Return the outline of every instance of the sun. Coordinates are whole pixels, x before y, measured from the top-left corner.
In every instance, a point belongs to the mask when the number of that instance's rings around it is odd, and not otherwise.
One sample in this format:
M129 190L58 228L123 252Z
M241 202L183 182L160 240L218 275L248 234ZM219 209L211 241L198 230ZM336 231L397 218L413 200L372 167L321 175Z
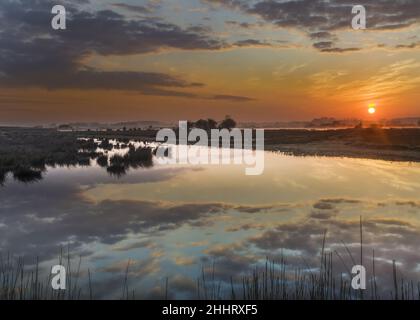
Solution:
M368 113L372 115L376 113L376 105L374 104L370 104L368 109Z

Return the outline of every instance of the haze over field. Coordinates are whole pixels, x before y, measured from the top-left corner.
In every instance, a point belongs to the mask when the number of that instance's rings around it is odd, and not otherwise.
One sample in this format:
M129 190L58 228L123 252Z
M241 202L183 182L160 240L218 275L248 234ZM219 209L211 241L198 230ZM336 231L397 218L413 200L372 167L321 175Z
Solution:
M325 116L340 118L375 119L419 116L420 48L420 7L417 0L399 1L369 1L332 0L327 3L321 0L278 1L258 0L249 1L235 0L121 0L35 1L3 0L0 5L0 124L33 124L57 122L88 121L113 122L135 120L176 121L180 119L222 118L228 113L240 121L280 121L305 120ZM67 30L52 30L51 25L51 7L58 3L65 5L68 15ZM351 29L352 6L363 3L367 10L367 31ZM376 112L368 113L373 104Z

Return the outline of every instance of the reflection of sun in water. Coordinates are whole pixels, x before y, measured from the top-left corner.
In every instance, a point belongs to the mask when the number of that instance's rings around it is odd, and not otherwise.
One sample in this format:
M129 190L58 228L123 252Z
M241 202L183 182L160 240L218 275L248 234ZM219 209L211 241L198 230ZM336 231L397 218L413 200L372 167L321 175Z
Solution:
M374 104L370 104L368 110L369 114L373 114L372 115L376 113L376 105Z

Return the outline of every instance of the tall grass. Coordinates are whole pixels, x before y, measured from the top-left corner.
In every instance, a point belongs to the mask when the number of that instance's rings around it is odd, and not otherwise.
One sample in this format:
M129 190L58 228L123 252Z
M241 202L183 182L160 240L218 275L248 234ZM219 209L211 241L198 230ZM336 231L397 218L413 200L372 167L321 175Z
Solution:
M326 252L323 246L320 255L320 265L316 268L308 266L303 258L301 267L290 265L284 255L277 261L267 259L263 265L257 266L249 274L237 277L231 276L228 282L216 278L217 268L215 262L209 269L203 268L200 276L196 280L196 293L193 299L216 300L358 300L364 299L375 300L387 299L404 300L420 300L420 283L403 279L398 272L397 264L395 259L390 267L393 281L393 288L388 294L380 290L375 269L375 254L372 255L373 265L372 275L367 281L370 285L370 296L364 295L352 288L351 283L351 278L348 274L341 272L334 273L334 252ZM87 279L81 279L81 257L77 259L74 268L70 253L65 255L61 252L57 263L65 266L67 277L67 290L53 290L51 286L51 272L44 276L41 270L38 259L29 265L25 265L24 259L20 257L14 257L9 253L0 255L0 300L68 300L95 299L95 288L92 282L92 273L90 269L85 272ZM130 281L137 280L129 278L130 261L128 261L124 274L121 278L121 295L119 299L136 299L135 291L130 289ZM170 297L176 297L175 292L171 290L171 277L165 277L161 298L166 300ZM339 253L335 252L340 261L345 261ZM349 268L344 263L346 271Z
M215 262L208 268L202 268L201 275L196 280L196 294L195 299L216 300L224 299L231 300L241 299L246 300L361 300L365 299L374 300L386 299L403 300L420 300L420 283L405 279L399 274L396 261L393 261L389 271L392 276L392 290L388 293L380 288L377 279L375 250L372 251L372 270L371 275L367 282L370 286L370 296L365 295L362 291L353 289L351 285L352 273L345 260L350 261L352 266L357 264L348 246L342 242L347 258L337 251L331 251L326 248L327 230L325 230L319 254L319 266L309 266L303 256L300 268L289 264L283 252L278 260L271 260L267 258L264 264L256 266L249 274L233 276L227 281L216 278L217 268ZM66 255L61 248L57 263L66 267L67 285L66 291L53 290L51 286L51 271L45 275L41 274L38 258L28 266L22 257L13 257L10 253L0 254L0 300L64 300L95 299L90 269L87 270L87 279L81 287L81 257L76 262L76 268L72 268L72 260L68 247ZM135 291L129 289L130 259L126 267L121 283L122 293L120 299L136 299ZM161 299L167 299L171 296L171 279L166 276ZM364 250L363 239L363 221L360 217L360 262L363 266L363 254ZM341 262L344 272L337 270L336 262Z

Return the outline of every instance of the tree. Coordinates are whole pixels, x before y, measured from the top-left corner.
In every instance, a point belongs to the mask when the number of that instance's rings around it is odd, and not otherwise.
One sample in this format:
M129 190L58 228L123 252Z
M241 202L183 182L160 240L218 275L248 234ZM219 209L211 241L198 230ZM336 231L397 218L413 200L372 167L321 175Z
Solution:
M216 121L213 119L209 119L207 120L208 124L208 128L211 130L212 129L216 129L217 127L217 121Z
M235 120L233 120L230 116L226 116L226 117L219 125L219 129L226 129L231 130L236 127L237 124Z
M210 119L204 120L206 119L201 119L193 123L193 127L204 130L209 131L217 128L217 121L213 120L215 119Z
M194 125L195 128L202 129L207 131L209 129L208 126L208 121L203 119L199 119L201 120L196 121Z

